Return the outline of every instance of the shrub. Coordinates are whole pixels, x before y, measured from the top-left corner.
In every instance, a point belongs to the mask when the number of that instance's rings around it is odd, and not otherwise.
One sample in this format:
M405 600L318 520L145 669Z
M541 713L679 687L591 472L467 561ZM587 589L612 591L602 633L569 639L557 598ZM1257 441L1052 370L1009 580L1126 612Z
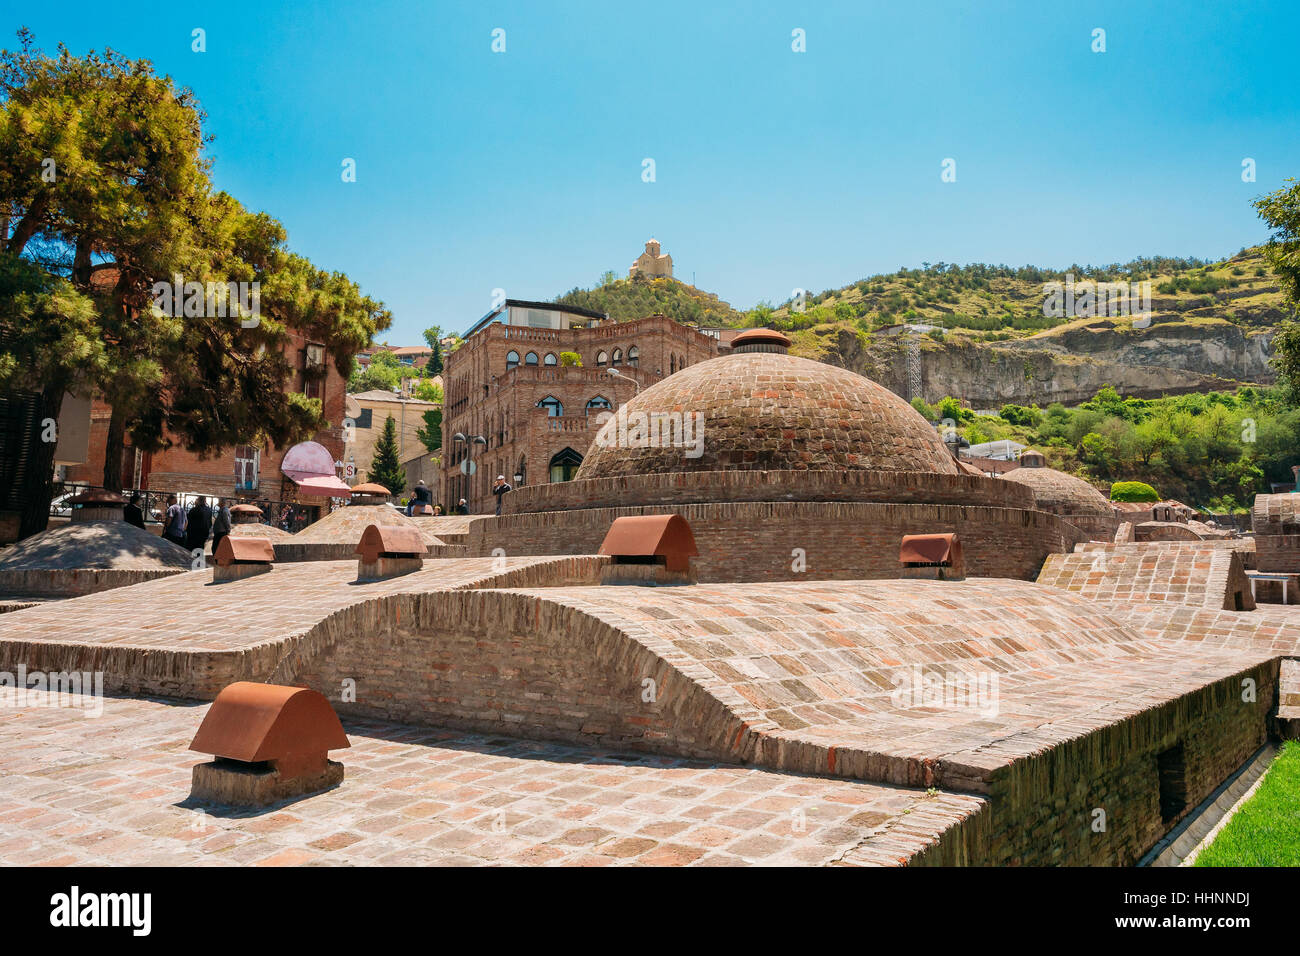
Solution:
M1112 484L1110 496L1112 501L1133 502L1156 502L1161 500L1159 495L1151 485L1137 481L1122 481Z

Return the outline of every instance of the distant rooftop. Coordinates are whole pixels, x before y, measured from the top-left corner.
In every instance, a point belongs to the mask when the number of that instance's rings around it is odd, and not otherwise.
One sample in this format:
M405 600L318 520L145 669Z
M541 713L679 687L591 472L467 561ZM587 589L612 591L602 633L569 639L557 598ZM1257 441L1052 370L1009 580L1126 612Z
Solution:
M464 333L464 338L468 338L497 320L511 308L528 309L540 311L557 312L593 319L606 319L606 313L552 302L540 302L527 300L507 299L501 306L489 312Z

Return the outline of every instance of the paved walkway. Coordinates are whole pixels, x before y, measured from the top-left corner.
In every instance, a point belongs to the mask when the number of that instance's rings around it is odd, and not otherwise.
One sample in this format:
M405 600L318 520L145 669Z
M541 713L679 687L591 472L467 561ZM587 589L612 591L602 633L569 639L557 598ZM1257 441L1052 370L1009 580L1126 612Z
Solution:
M0 865L560 865L897 864L985 805L981 798L783 774L748 768L367 722L348 724L352 748L331 754L348 768L342 787L268 811L211 811L188 800L191 767L207 758L186 749L208 706L110 697L98 719L73 709L36 706L5 708L0 726Z
M310 628L337 610L383 595L468 587L505 573L573 560L563 557L427 559L421 571L358 585L356 559L278 564L268 573L220 584L212 584L212 570L194 571L132 586L0 615L0 640L170 649L193 652L234 650L285 640Z

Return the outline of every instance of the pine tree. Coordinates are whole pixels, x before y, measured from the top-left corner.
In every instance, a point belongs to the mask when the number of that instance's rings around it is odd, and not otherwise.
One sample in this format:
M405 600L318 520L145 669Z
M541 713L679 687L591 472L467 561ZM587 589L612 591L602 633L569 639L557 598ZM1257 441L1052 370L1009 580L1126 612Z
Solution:
M377 483L388 489L391 495L398 496L405 491L407 483L405 473L399 461L395 421L390 414L385 422L382 434L376 443L371 467L368 473L369 481Z

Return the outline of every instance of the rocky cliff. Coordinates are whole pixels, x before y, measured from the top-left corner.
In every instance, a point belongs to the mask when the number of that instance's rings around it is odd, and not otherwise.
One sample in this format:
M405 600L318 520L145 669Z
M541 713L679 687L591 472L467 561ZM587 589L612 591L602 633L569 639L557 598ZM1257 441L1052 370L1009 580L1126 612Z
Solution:
M1071 406L1091 399L1103 385L1111 385L1127 396L1144 397L1271 383L1275 378L1268 364L1272 329L1247 329L1225 322L1188 323L1158 320L1145 330L1102 321L1013 341L989 343L954 337L941 342L923 335L917 339L923 397L931 403L949 394L978 409L995 408L1007 403L1046 405L1055 401ZM839 328L824 343L820 359L864 374L908 398L908 335L873 336L868 339L850 329Z

